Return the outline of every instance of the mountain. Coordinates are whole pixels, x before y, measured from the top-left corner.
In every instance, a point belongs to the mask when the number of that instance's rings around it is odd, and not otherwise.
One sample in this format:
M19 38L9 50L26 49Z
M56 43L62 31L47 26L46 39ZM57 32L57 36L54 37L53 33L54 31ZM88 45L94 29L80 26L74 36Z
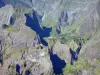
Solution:
M0 74L5 75L100 75L100 49L99 45L100 43L99 39L100 35L99 30L100 32L100 10L99 12L100 4L100 0L0 0Z

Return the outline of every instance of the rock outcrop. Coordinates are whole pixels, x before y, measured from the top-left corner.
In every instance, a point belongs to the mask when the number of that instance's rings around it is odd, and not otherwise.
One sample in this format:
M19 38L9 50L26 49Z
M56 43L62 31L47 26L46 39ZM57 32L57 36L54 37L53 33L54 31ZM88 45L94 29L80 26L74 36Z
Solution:
M11 6L13 5L7 5L1 8L0 9L0 26L2 26L4 24L9 25L10 23L11 16L13 15L14 11L13 7Z

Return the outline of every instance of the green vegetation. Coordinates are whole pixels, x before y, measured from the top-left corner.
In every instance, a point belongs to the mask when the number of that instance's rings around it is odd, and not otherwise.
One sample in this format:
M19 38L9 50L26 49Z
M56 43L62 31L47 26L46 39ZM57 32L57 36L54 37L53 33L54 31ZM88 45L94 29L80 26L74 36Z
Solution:
M73 40L72 40L70 44L70 47L73 49L71 50L76 50L78 47L77 43Z
M56 37L57 32L56 34L56 28L53 27L52 29L52 33L51 31L50 36L55 37Z
M12 64L8 70L8 75L15 75L16 73L16 65L14 64Z
M8 28L7 29L8 32L12 32L14 30L11 28L12 27Z
M98 68L95 68L95 73L96 75L100 75L100 67L96 67Z
M91 72L95 74L96 75L100 75L100 66L97 66L97 64L100 65L100 59L96 59L95 61L89 62L88 61L84 59L85 60L79 60L74 63L74 65L67 64L65 68L63 69L64 75L77 75L81 72L85 70L87 70L91 69Z
M64 69L64 74L67 75L65 74L72 75L78 75L78 74L80 71L88 69L90 67L90 63L86 60L80 60L74 63L76 64L73 65L67 64L67 65Z
M9 26L6 30L9 32L13 32L13 26Z
M29 31L28 30L28 35L31 36L35 35L35 31L31 30L33 29L28 29Z
M53 27L58 24L57 23L57 22L51 18L47 17L42 21L41 25L44 26L49 27Z
M6 51L3 57L3 61L5 62L6 60L10 58L15 60L23 54L25 50L26 50L28 49L24 48L20 50L13 50L10 46Z

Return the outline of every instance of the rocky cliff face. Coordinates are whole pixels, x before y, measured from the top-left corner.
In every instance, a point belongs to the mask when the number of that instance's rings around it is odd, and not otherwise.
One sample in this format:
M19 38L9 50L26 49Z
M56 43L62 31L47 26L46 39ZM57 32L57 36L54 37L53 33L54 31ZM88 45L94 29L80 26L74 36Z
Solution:
M100 34L99 36L100 26L100 13L99 9L100 5L100 1L98 0L47 0L1 0L0 3L0 66L0 73L2 73L2 75L13 75L17 74L26 75L54 75L52 74L58 75L62 74L67 75L99 75L100 73L100 61L99 40Z
M7 5L7 6L1 8L0 11L0 20L1 18L0 22L0 26L2 26L4 24L9 25L10 23L11 16L13 15L14 11L13 7L11 5Z

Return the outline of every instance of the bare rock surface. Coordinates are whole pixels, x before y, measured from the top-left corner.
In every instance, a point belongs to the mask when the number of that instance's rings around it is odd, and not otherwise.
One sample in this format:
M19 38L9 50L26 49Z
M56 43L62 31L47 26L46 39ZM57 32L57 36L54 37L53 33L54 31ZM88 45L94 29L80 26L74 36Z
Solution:
M14 12L14 10L12 6L13 5L7 5L1 8L0 9L0 26L4 24L9 25L10 23L10 19Z

